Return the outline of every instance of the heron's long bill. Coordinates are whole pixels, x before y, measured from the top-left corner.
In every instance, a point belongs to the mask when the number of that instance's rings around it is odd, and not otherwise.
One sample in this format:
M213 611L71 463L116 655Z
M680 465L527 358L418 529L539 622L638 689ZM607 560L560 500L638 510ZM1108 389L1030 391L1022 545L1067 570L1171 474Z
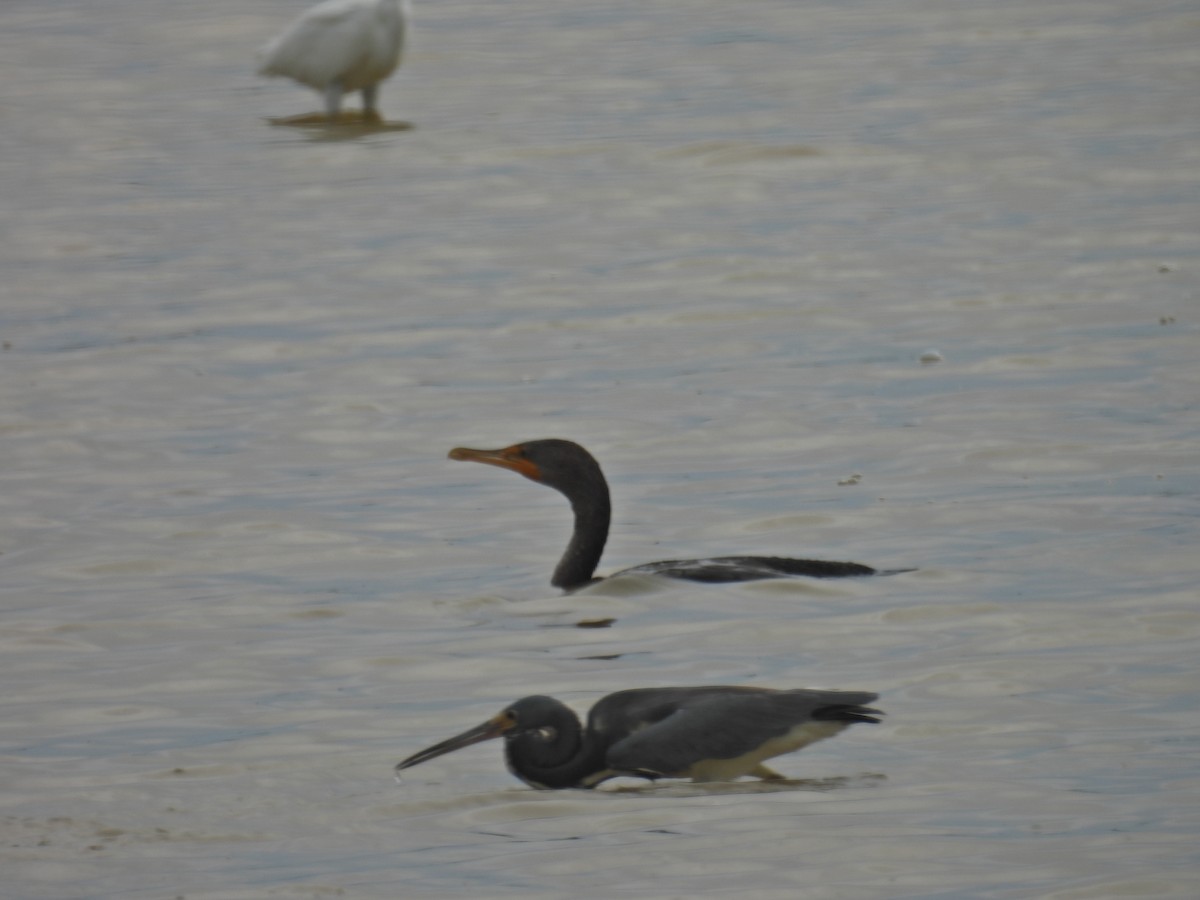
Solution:
M500 737L513 724L511 719L501 714L478 725L460 734L429 747L409 757L395 766L397 772L473 744Z

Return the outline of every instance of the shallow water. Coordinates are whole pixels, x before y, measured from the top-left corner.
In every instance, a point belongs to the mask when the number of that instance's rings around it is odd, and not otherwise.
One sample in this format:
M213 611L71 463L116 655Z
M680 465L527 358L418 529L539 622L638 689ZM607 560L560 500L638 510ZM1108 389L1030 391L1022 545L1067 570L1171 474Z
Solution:
M1200 19L1191 3L847 3L421 4L412 55L381 97L395 130L273 128L265 120L317 110L315 94L252 76L253 51L303 3L12 2L0 7L0 169L5 185L0 422L4 440L0 859L12 897L186 898L692 895L827 898L1193 897L1200 879L1200 729L1197 725L1198 249ZM505 773L497 745L478 746L391 777L394 762L537 691L585 708L606 692L647 684L738 683L878 690L889 719L776 761L789 785L613 784L597 792L534 793ZM920 571L880 579L707 587L622 578L564 599L546 585L570 524L563 499L505 472L447 461L447 450L553 435L577 439L597 453L612 483L616 517L602 572L654 559L746 551L841 558Z

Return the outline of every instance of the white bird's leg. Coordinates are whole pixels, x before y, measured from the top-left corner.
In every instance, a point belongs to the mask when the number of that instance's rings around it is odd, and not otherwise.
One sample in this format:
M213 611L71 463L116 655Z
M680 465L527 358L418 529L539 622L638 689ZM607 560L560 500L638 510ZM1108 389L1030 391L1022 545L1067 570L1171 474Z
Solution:
M373 122L381 122L382 119L377 109L377 100L379 87L378 83L362 87L361 92L363 100L363 117L364 121Z
M344 92L341 83L336 80L329 83L325 88L324 95L327 116L332 121L336 121L339 116L342 97Z

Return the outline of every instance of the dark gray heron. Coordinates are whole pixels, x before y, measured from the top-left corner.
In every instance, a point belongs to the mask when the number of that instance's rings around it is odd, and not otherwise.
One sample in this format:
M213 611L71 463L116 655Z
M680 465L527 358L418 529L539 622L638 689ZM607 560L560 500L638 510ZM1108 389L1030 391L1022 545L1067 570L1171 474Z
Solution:
M573 442L560 439L541 439L520 443L498 450L482 450L458 447L449 452L450 459L474 461L509 469L537 482L558 490L570 501L575 519L573 535L551 578L551 585L570 591L592 582L608 536L611 514L609 489L599 464L585 448ZM645 564L623 570L617 574L654 574L700 582L717 583L738 582L789 576L830 578L892 574L901 570L881 572L860 563L758 556L733 556L691 560L668 560Z
M412 755L396 766L398 772L470 745L503 736L507 766L516 777L536 789L591 788L613 777L689 778L696 782L729 781L748 774L763 779L782 779L763 762L833 736L855 723L878 724L881 712L866 706L878 697L876 693L801 689L780 690L737 686L636 688L607 695L591 708L584 728L571 708L548 696L531 696L518 700L484 723Z

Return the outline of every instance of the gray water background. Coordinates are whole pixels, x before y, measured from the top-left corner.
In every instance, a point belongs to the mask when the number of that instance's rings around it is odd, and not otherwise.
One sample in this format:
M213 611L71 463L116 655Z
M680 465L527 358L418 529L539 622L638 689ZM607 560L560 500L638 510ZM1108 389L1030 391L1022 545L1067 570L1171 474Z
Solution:
M253 77L253 52L305 3L6 0L0 7L1 268L0 856L5 896L21 898L534 897L1024 898L1195 897L1200 890L1198 650L1200 7L1184 2L869 0L418 3L412 54L381 94L384 114L410 131L272 128L265 119L319 109L311 91ZM537 691L584 709L604 693L633 686L707 683L876 689L889 719L777 761L792 786L615 783L601 792L534 793L507 775L494 743L431 762L392 782L394 762ZM546 584L570 525L563 500L509 473L447 461L450 446L495 446L546 435L577 439L597 453L614 487L614 531L601 571L655 559L759 551L920 568L886 579L710 587L621 579L563 599Z

